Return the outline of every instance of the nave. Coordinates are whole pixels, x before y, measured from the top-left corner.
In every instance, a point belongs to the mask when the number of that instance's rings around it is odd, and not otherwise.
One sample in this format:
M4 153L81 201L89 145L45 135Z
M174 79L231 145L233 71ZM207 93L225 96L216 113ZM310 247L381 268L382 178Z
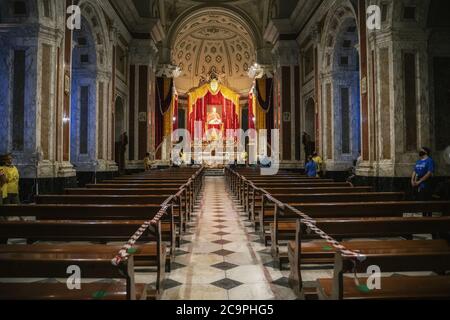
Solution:
M166 282L166 290L162 299L179 300L259 300L280 299L284 300L296 298L288 283L288 271L279 271L271 255L258 234L251 228L251 223L239 203L228 190L224 177L206 177L203 191L196 207L193 222L189 223L188 233L184 236L181 247L177 252L173 269Z
M7 205L0 208L0 295L0 300L265 300L418 299L448 299L450 290L449 259L450 202L440 201L421 202L405 200L405 195L397 192L375 192L371 187L355 186L350 183L306 176L296 171L281 171L275 176L261 176L259 170L225 168L225 177L204 168L171 168L115 178L81 188L66 189L64 194L37 196L34 205Z

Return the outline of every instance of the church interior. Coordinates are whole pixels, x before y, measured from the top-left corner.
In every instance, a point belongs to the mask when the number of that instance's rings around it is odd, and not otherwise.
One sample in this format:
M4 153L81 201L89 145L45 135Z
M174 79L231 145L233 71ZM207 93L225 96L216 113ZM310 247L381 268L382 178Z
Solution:
M446 0L0 0L0 300L399 300L412 299L437 300L450 298L450 21L450 2Z

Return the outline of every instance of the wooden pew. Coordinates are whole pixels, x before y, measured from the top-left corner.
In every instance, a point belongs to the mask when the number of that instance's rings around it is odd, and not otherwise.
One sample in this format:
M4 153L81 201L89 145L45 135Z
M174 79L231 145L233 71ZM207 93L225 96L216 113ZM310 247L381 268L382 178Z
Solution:
M98 242L127 241L134 232L141 227L143 221L138 220L133 224L130 219L141 219L149 220L150 208L149 204L157 203L158 212L162 202L167 202L168 194L151 195L145 194L140 196L130 195L109 195L105 196L93 195L91 190L90 195L84 196L77 195L55 196L45 196L38 198L37 202L50 204L63 203L70 204L70 206L52 206L57 210L65 210L60 218L55 210L50 219L57 219L62 221L51 221L17 222L19 226L7 221L3 223L0 229L4 229L0 234L4 237L23 237L31 243L38 240L57 241L93 241ZM13 246L2 247L4 256L8 256L8 262L11 255L17 256L19 251L24 255L41 257L59 254L64 251L64 256L85 254L89 251L98 257L100 251L107 256L109 265L111 265L112 251L118 252L118 247L108 246L90 245L87 250L85 245L77 248L73 245L56 247L51 245L52 253L42 252L50 250L50 245L46 248L42 245L30 245L21 247ZM160 273L164 271L166 250L165 245L162 249L161 224L160 220L155 228L157 231L152 238L147 239L147 241L157 241L156 250L148 250L156 248L147 245L138 248L138 254L146 260L139 261L146 266L153 261L157 260L158 275L157 286L159 290L162 279ZM6 212L0 211L5 216L33 216L44 220L48 219L49 211L33 215L29 212L31 206L35 211L45 207L37 205L27 206L27 212L23 212L23 206L12 206L5 208ZM202 183L202 169L193 176L186 176L187 183L176 189L178 198L181 194L180 189L191 189L192 195L197 192ZM172 203L168 232L173 236L173 210L174 206ZM158 183L158 188L168 176L164 173L159 177L153 180ZM88 213L94 206L78 205L89 203L103 205L95 207L95 212ZM140 203L143 210L136 211L137 205L125 205L131 203ZM183 176L180 172L175 172L179 178ZM91 221L95 217L99 217L100 221ZM69 218L83 221L64 220ZM115 221L103 220L109 217ZM171 235L169 240L174 243ZM179 207L181 211L182 206L181 201ZM121 292L117 287L115 292ZM99 213L98 209L105 210ZM119 231L127 233L122 235ZM129 214L131 208L133 214ZM82 213L76 211L81 209ZM112 207L112 203L117 205ZM122 216L125 220L120 220ZM55 253L56 248L59 253ZM173 253L173 244L171 248Z
M356 268L351 257L338 253L336 255L335 262L334 275L333 279L318 279L319 293L319 298L324 299L341 300L345 299L384 300L420 300L450 299L450 276L444 273L450 270L450 252L435 252L431 249L430 251L395 252L380 253L376 252L372 253L369 249L365 254L365 260L356 264ZM345 277L346 274L352 274L355 272L366 273L370 265L379 266L383 272L433 272L437 274L432 276L411 276L407 277L401 276L381 277L381 288L364 292L358 289L353 279ZM358 279L363 285L368 281L367 277Z
M36 204L53 205L61 204L68 205L81 205L85 204L102 205L125 205L129 204L138 205L148 205L152 204L156 205L160 205L172 196L170 195L104 195L93 193L88 194L90 195L44 195L35 197ZM186 229L187 209L185 206L186 204L181 197L177 198L174 197L173 209L174 207L173 216L178 233L177 238L181 238L182 234Z
M249 200L249 206L251 221L255 222L257 228L259 225L259 214L262 209L262 202L264 194L272 194L275 199L278 195L285 196L310 195L338 194L357 193L368 193L373 192L373 187L340 187L330 188L326 187L312 188L291 188L287 187L283 188L271 188L261 189L255 187L252 191Z
M26 239L29 243L54 241L61 242L93 242L100 243L121 242L125 243L142 225L144 221L109 221L105 220L97 221L93 220L79 221L52 221L0 221L0 234L7 239ZM156 267L157 279L155 293L161 293L167 258L166 254L167 250L161 239L161 223L158 224L144 233L136 246L135 261L138 266L149 266ZM75 253L98 253L108 255L110 265L112 259L118 252L120 248L116 246L96 245L92 244L84 245L77 245L69 244L65 245L55 244L50 245L38 244L31 244L22 246L0 245L0 253L16 253L39 252L53 254L62 252Z
M252 197L252 193L255 188L266 189L283 187L284 188L325 188L348 187L352 187L352 185L347 183L334 182L322 181L321 180L306 182L307 181L292 180L287 181L268 181L246 182L241 188L239 194L239 199L242 202L248 201L249 198Z
M279 261L280 267L284 261L288 261L286 254L280 254L279 245L279 240L291 240L295 238L296 222L299 210L314 219L332 218L336 219L351 218L375 218L398 217L403 217L405 213L420 213L426 211L424 210L440 213L444 216L450 215L450 202L419 202L401 201L399 202L363 202L341 203L293 204L281 204L278 202L273 213L273 218L269 218L270 214L265 216L265 220L261 222L265 224L270 231L271 247L273 256ZM265 234L265 240L270 236Z
M136 205L141 202L141 197L147 199L142 201L145 202L157 204L158 199L169 198L169 193L166 194L159 190L155 193L153 189L116 189L112 188L108 189L98 189L77 188L73 189L66 189L65 194L69 196L102 196L100 197L109 196L124 197L131 201L135 200L131 198L137 198ZM190 202L187 190L180 190L178 195L176 198L176 206L174 207L180 209L175 211L175 217L177 220L180 213L180 224L184 225L185 230L185 223L189 220ZM172 192L175 192L175 188ZM158 203L164 202L162 201Z
M285 187L347 187L351 185L336 183L332 180L312 179L280 179L272 178L274 179L263 178L265 179L251 180L245 180L240 187L241 189L240 193L243 194L239 197L248 204L249 197L250 198L255 187L260 188Z
M372 207L377 204L383 202L390 204L395 204L404 203L405 193L377 193L373 192L363 193L353 193L352 190L348 190L348 193L325 194L310 195L308 194L302 195L292 195L288 194L284 195L275 195L264 193L262 194L261 211L257 216L259 220L259 224L261 228L262 235L267 238L268 236L267 231L272 231L269 227L270 224L274 225L274 220L283 221L295 221L297 216L295 212L290 211L284 212L281 216L276 214L277 207L284 207L284 204L302 211L307 214L309 213L331 211L339 216L339 212L349 212L344 209L338 210L344 205L348 204L351 209L361 213L361 207L368 203L372 203ZM295 225L292 223L292 231L295 231ZM365 210L367 215L371 214ZM353 199L353 202L347 202Z
M69 290L67 284L43 283L0 283L0 300L93 300L97 299L114 300L142 300L147 299L147 285L135 284L134 275L134 262L132 257L117 267L112 265L111 256L99 254L73 253L60 253L56 254L34 253L19 254L15 253L0 253L0 276L6 278L37 278L41 277L68 278L68 267L75 265L81 269L83 279L106 279L113 280L120 279L120 282L110 283L99 283L81 284L81 290Z
M336 183L332 180L322 180L314 178L312 179L284 179L269 178L265 177L264 179L252 180L243 180L238 197L244 207L244 211L249 209L249 199L254 191L255 188L262 188L276 186L281 184L285 187L289 186L294 188L303 187L315 188L316 187L348 187L351 185L339 183Z
M169 194L174 194L173 192L177 191L177 189L160 189L156 189L136 188L127 188L121 185L114 185L114 187L110 185L95 185L95 187L87 188L77 188L65 189L65 194L70 195L89 195L93 194L100 195L125 195L140 196L138 195L147 196L165 196Z
M115 195L103 195L92 193L88 195L41 195L36 197L35 200L36 204L71 204L80 205L84 204L107 205L125 205L130 204L137 205L160 204L164 203L171 195Z
M431 248L435 251L450 252L450 244L448 236L450 229L450 217L443 217L439 218L371 218L317 219L316 226L332 237L342 239L358 238L411 236L417 234L428 234L432 233L441 235L444 240L422 241L415 240L381 241L345 241L340 243L349 250L358 250L365 254L368 250L382 252L405 252L412 249L416 251L425 251ZM317 265L326 264L333 264L336 251L332 246L309 231L307 227L298 218L296 225L295 241L289 241L288 252L290 270L289 283L299 297L304 297L305 293L301 279L301 266L311 264ZM315 239L319 241L309 241Z
M156 195L165 195L170 194L174 195L178 193L181 189L171 187L171 188L150 184L140 184L137 183L133 184L106 184L86 185L87 189L81 189L77 188L65 190L66 194L71 194L88 195L97 190L121 190L125 189L138 190L146 190L144 191L138 191L137 195L145 195L149 194ZM186 204L187 208L188 218L190 218L194 208L194 200L198 194L194 191L192 187L188 187L184 189L184 197ZM114 191L102 191L106 195L114 195Z
M134 220L143 221L152 220L161 209L161 205L12 205L0 207L0 217L35 217L37 221L45 222L54 220L65 221L116 221L124 223ZM173 205L171 205L167 216L161 221L161 231L163 241L169 242L170 253L167 257L169 268L175 251L175 245L179 241L175 228L173 216ZM130 237L140 226L134 230L128 230L128 237ZM117 239L121 241L125 238L121 236ZM3 239L5 234L0 233ZM97 223L94 227L99 226ZM134 223L133 227L137 226Z
M320 181L320 178L316 178L308 177L304 175L296 173L285 173L281 172L276 175L268 177L266 176L261 176L260 171L234 171L229 168L225 169L225 175L226 179L230 186L230 190L239 197L239 200L241 200L241 195L244 189L248 187L248 183L254 180L257 181L274 181L283 182L287 180L296 180L300 182L316 181ZM323 182L333 182L333 180L326 180Z
M406 197L405 193L399 192L355 192L351 188L347 193L301 194L269 194L274 198L278 200L279 202L289 204L309 204L332 203L366 202L393 202L404 201ZM274 209L274 204L267 200L267 197L262 196L263 201L261 203L261 211L262 215L273 216ZM264 217L261 218L260 223L264 222Z
M141 179L129 180L125 180L106 180L101 183L97 184L89 184L85 187L90 188L100 189L113 188L120 188L151 189L158 189L167 191L171 189L178 188L185 184L187 180L182 179L178 181L173 182L170 180L145 180ZM191 199L197 196L199 189L198 190L199 183L194 183L186 185L186 190L189 197Z
M147 184L148 186L153 185L157 188L161 188L165 185L168 188L179 187L186 188L193 198L197 196L203 184L204 173L204 169L203 167L199 169L190 169L186 170L178 169L173 169L147 173L136 175L125 176L119 177L113 180L106 180L108 185L115 184ZM89 184L88 187L97 188L96 185ZM193 211L193 203L191 203L191 208Z

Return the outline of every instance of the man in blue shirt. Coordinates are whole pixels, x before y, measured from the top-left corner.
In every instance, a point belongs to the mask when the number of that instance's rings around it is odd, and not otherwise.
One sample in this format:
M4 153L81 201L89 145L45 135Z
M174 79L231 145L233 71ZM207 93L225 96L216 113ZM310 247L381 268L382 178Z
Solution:
M430 157L431 153L430 149L423 147L419 153L420 160L416 163L414 172L413 173L411 181L412 186L417 190L417 201L427 201L431 200L432 195L431 186L431 178L433 177L435 170L435 164L432 158ZM424 216L432 216L432 213L425 213Z
M317 177L317 165L315 161L314 162L312 156L309 156L308 158L308 162L305 167L306 175L309 177Z

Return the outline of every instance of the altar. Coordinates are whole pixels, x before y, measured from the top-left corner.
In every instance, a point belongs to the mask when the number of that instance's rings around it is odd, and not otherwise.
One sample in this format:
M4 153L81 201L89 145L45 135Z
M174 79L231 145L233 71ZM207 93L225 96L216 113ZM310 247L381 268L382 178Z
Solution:
M192 91L188 94L189 114L189 130L193 139L209 142L222 141L226 139L234 138L234 132L240 128L239 115L239 95L221 84L217 80L213 79L212 81Z

